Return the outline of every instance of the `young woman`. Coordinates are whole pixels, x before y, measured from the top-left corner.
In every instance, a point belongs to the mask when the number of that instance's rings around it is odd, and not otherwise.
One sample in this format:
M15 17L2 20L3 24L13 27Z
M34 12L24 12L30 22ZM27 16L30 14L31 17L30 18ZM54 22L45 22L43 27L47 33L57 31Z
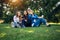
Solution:
M16 11L16 15L14 15L13 20L15 29L16 28L18 27L19 17L20 15L21 17L21 12L20 11Z
M18 21L19 26L25 28L25 23L24 25L25 20L23 19L23 15L22 15L20 16L19 17L19 23Z
M24 16L23 17L25 21L25 23L24 23L26 27L31 27L31 21L29 17L29 15L26 9L24 12Z
M20 11L16 11L16 15L14 15L13 19L13 23L12 24L15 28L20 27L25 27L24 24L24 22Z
M46 19L42 18L44 16L40 17L39 17L35 14L34 14L33 10L29 9L28 13L30 17L31 23L32 28L33 27L37 27L42 23L47 26L51 26L47 23Z

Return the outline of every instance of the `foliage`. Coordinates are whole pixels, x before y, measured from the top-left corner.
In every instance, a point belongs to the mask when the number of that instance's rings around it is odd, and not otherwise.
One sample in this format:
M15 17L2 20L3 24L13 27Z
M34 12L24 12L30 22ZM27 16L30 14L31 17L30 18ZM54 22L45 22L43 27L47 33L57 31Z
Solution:
M43 14L48 21L51 22L56 22L56 23L60 22L60 4L57 6L56 6L58 2L60 2L59 0L25 0L21 1L23 0L17 0L19 1L15 3L14 1L14 3L8 0L9 1L3 0L4 1L0 0L0 5L1 3L0 9L1 7L0 13L0 17L3 17L1 18L6 17L7 10L8 11L10 11L9 15L11 12L11 16L13 14L14 15L16 10L22 10L22 11L28 8L29 7L33 10L34 10L35 13L40 16L41 15ZM4 2L5 4L6 5L3 4ZM6 6L5 7L5 8L2 7Z

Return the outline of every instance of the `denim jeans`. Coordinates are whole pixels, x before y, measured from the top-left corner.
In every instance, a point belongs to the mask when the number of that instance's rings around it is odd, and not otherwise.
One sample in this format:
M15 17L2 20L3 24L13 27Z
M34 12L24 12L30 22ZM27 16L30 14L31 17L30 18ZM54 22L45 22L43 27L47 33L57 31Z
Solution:
M21 27L25 27L23 19L21 23L19 22L14 22L14 26Z
M46 24L46 20L43 18L39 18L37 19L33 19L32 24L31 26L34 27L40 26L42 22L45 26Z
M14 26L18 26L18 23L16 22L14 22Z

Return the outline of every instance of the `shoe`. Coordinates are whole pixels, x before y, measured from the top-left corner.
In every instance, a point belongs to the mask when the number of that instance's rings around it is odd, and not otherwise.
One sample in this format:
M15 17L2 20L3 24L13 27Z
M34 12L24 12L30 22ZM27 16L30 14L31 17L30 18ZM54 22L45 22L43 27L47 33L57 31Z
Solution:
M14 27L17 28L17 26Z
M47 24L47 27L51 27L50 23L48 26Z

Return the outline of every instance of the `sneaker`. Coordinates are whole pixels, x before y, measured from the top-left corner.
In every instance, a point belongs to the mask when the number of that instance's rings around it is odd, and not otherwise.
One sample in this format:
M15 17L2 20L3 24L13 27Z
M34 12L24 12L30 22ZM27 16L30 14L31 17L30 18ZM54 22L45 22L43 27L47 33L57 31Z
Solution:
M47 24L47 27L51 27L50 23L48 26Z

